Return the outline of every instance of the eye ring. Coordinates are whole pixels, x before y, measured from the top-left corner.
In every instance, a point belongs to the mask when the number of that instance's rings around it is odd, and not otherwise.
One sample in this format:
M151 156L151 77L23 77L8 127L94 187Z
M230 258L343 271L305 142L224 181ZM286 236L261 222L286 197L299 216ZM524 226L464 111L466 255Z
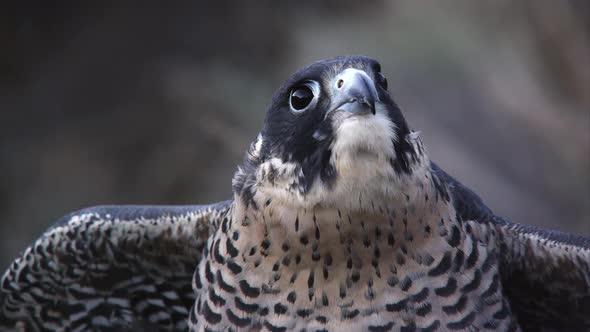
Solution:
M295 85L291 90L289 94L289 104L290 108L293 113L301 113L313 107L317 102L319 95L320 90L319 87L319 83L315 81L305 81L305 82Z
M385 91L386 90L388 89L388 83L387 79L381 72L377 72L376 76L377 80L377 81Z

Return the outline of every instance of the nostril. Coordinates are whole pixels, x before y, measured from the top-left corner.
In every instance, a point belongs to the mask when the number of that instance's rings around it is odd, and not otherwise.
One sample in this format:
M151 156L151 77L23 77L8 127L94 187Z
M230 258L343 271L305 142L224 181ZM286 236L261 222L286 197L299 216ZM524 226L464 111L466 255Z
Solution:
M340 88L343 86L344 81L341 79L339 79L337 83L337 88L341 89Z

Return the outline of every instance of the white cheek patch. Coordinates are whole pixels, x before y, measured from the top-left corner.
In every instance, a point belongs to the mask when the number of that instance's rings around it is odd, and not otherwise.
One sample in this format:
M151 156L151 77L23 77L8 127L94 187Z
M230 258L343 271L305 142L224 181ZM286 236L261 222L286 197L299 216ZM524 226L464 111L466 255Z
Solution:
M387 116L387 112L381 104L376 104L376 115L369 114L362 116L355 116L349 117L336 124L334 141L331 148L333 153L332 160L338 172L345 172L351 167L359 163L372 162L384 160L388 162L396 157L393 142L398 140L395 126ZM370 168L375 168L375 164Z
M398 178L390 162L396 158L393 142L398 140L395 126L387 115L387 110L380 104L376 104L376 115L371 114L356 116L346 116L334 122L334 138L331 147L331 156L330 163L336 168L336 178L333 184L328 185L320 181L315 181L310 191L305 198L306 203L311 205L320 204L348 208L358 207L360 201L380 201L392 194L391 190L397 186Z
M251 148L251 158L254 159L258 159L260 156L260 154L263 142L263 139L261 134L258 134L258 135L255 142Z
M417 133L413 133L406 137L398 137L396 127L381 104L376 104L376 115L349 116L345 115L333 122L334 130L334 138L330 147L331 151L330 163L335 167L336 177L333 182L325 183L319 178L305 180L313 182L311 188L304 192L299 182L304 176L300 165L275 158L270 159L259 166L257 176L257 187L255 198L260 206L271 198L273 209L277 215L294 208L314 208L318 206L326 206L358 210L367 209L379 202L387 202L407 191L407 184L417 178L422 178L428 167L427 157L423 154L412 168L412 174L397 174L391 163L397 158L393 143L408 138L416 150L421 144Z

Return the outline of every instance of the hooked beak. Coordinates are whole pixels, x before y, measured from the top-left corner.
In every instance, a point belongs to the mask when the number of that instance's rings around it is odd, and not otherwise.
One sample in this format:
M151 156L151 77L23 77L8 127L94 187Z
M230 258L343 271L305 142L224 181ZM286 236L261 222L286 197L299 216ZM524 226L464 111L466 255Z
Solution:
M368 114L369 112L376 115L375 104L379 100L373 80L363 71L357 69L349 68L334 78L333 83L333 98L332 103L333 107L326 113L326 117L330 113L340 110L348 112L355 115Z

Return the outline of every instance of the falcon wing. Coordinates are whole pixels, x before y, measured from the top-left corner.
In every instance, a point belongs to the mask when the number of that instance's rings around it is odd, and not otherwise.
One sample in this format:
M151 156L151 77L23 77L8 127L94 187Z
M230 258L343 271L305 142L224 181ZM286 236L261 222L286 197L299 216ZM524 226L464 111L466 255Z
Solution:
M462 220L470 224L475 232L480 232L479 236L494 236L498 254L499 268L504 293L509 299L511 309L517 317L518 322L524 331L590 331L590 237L563 233L509 222L493 214L482 202L478 196L442 171L434 165L433 169L438 176L445 179L449 187L457 213Z
M497 230L500 253L500 271L505 293L509 298L512 309L516 313L519 324L526 331L590 331L590 246L588 238L511 223L497 217L489 225Z
M12 263L4 274L0 286L0 329L33 331L88 330L150 330L186 330L188 313L194 301L194 293L191 286L192 276L209 236L232 205L230 200L212 205L194 206L102 206L85 209L65 216L33 243Z

